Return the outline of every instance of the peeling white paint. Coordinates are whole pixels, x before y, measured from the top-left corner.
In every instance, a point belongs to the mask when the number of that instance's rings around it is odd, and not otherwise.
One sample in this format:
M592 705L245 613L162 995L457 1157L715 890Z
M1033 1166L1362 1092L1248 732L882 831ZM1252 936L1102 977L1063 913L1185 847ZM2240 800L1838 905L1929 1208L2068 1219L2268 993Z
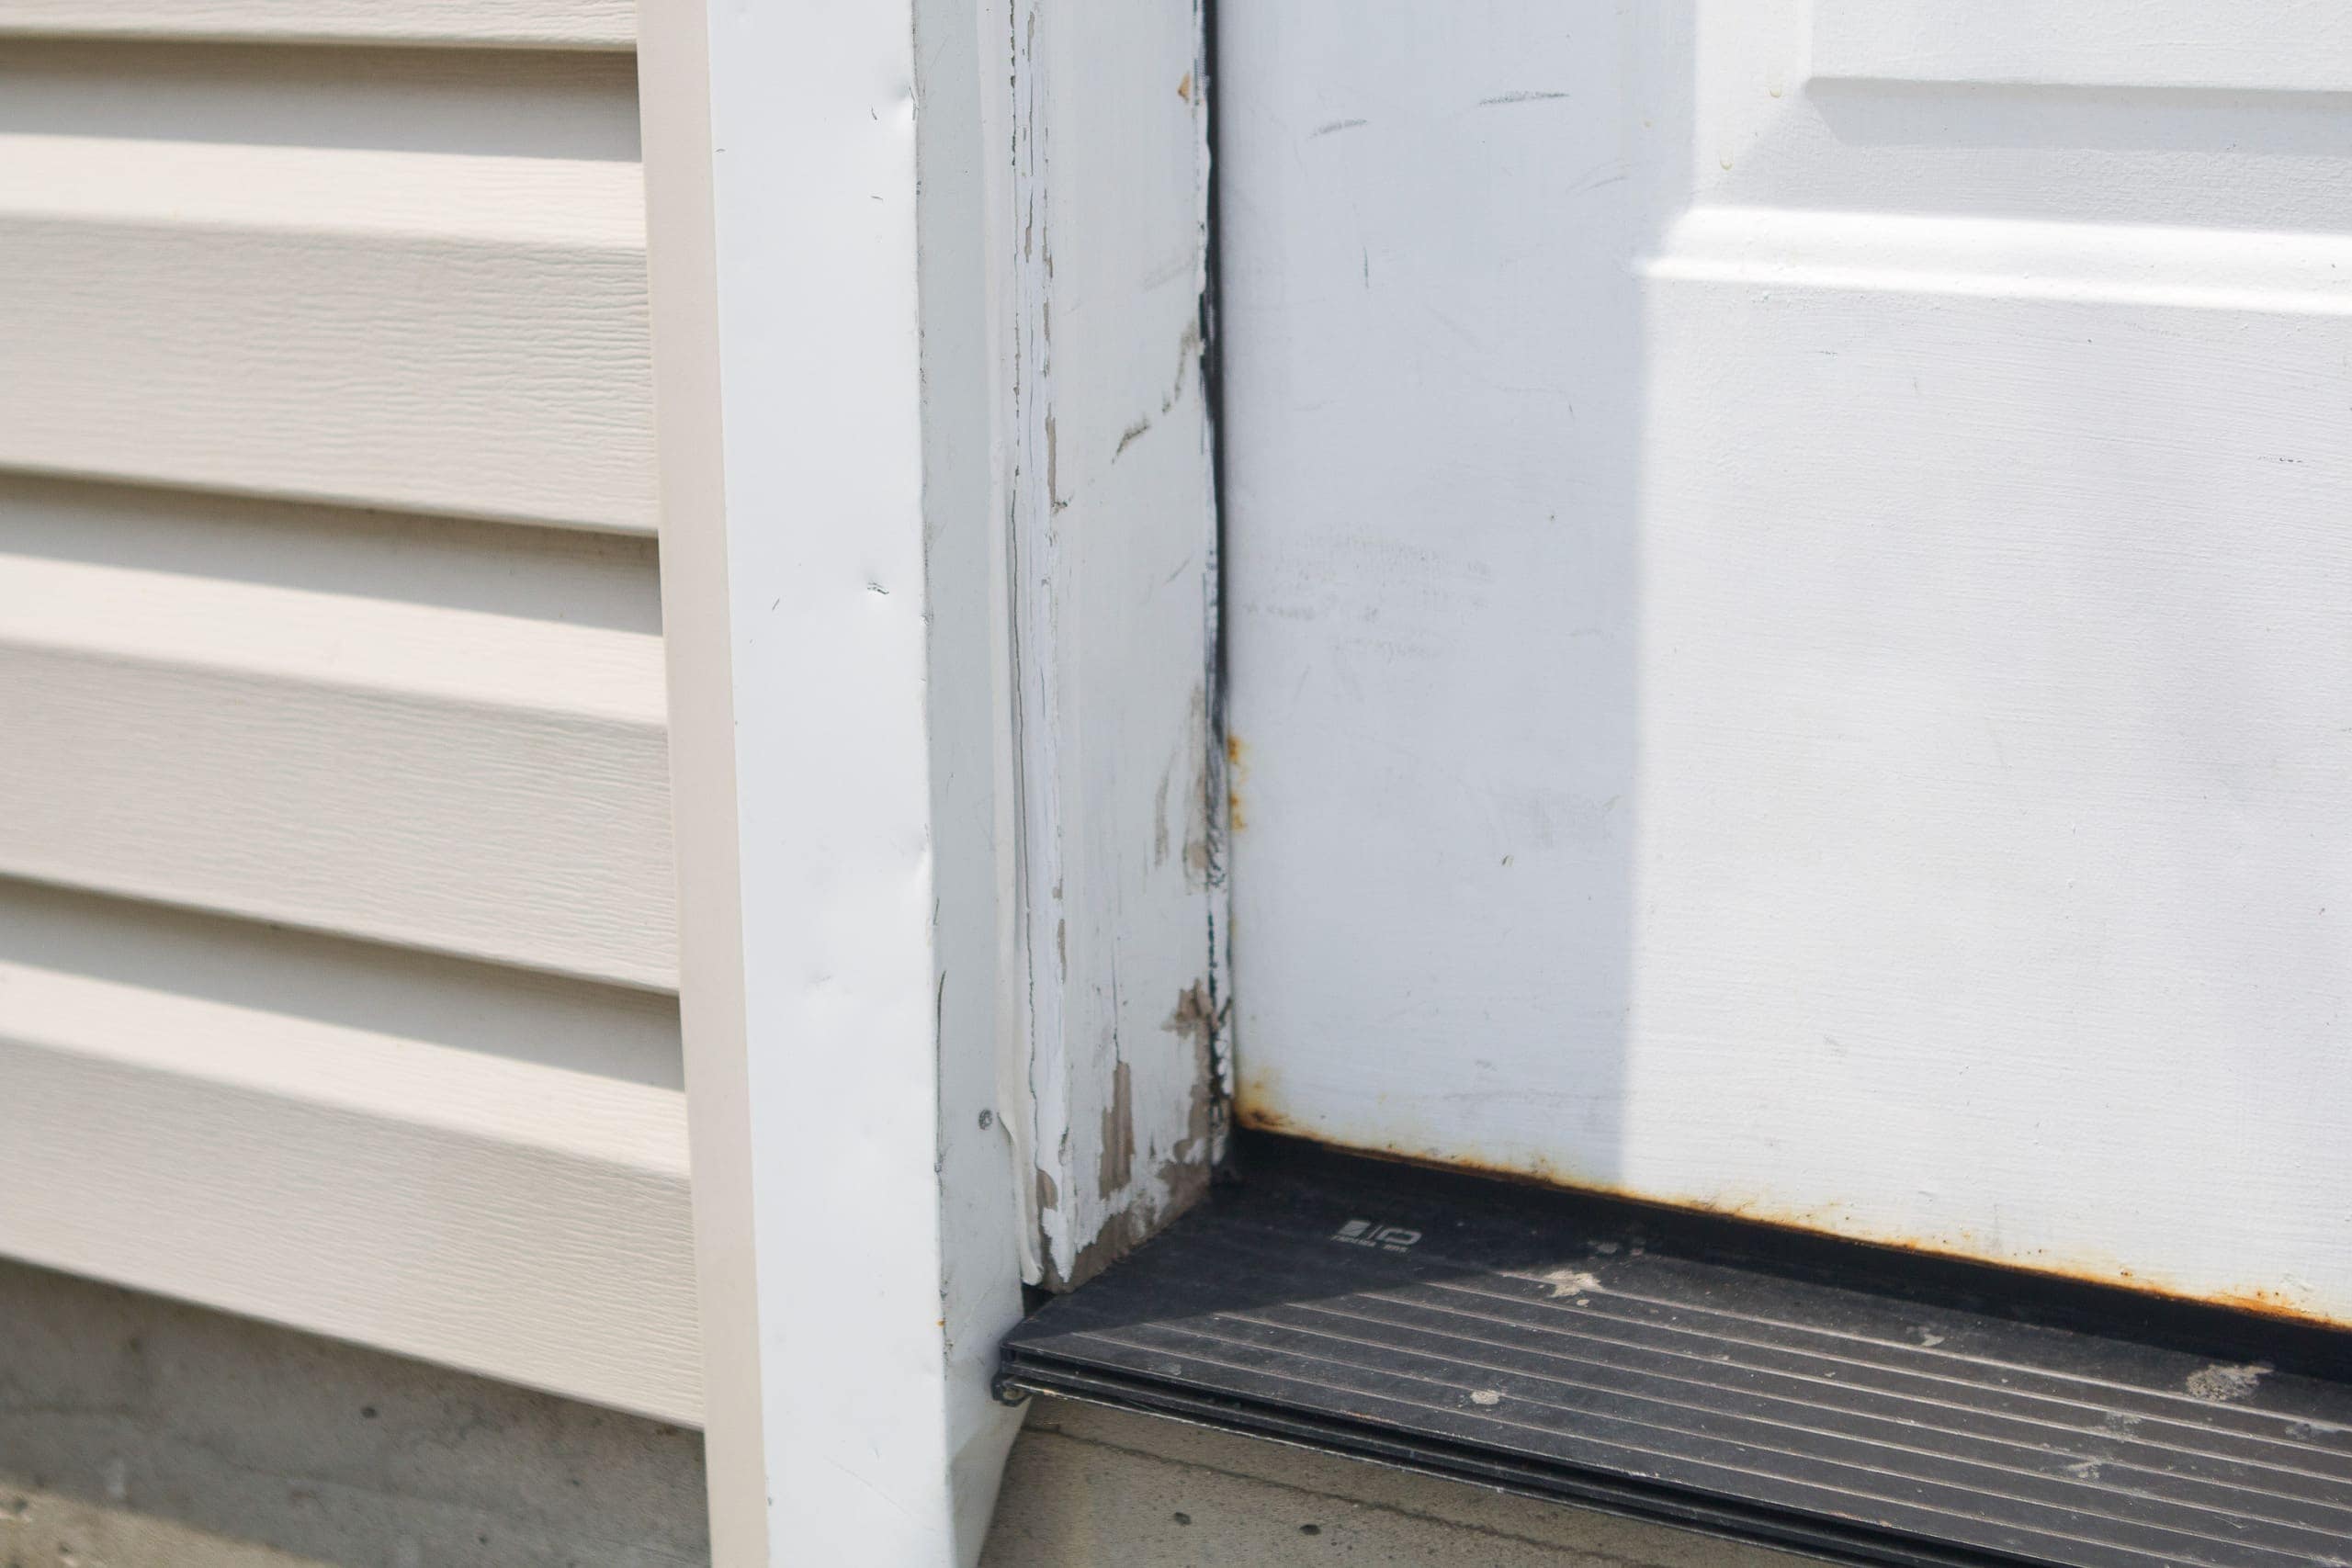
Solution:
M1196 792L1212 774L1203 601L1213 581L1208 451L1200 393L1199 15L1029 0L902 0L797 10L682 0L646 8L642 47L672 753L681 873L682 988L715 1551L719 1568L842 1561L941 1568L975 1562L1018 1415L989 1397L996 1339L1021 1311L1021 1276L1060 1281L1168 1213L1205 1179L1208 1095L1213 881L1153 842L1159 780Z
M1546 1272L1538 1278L1551 1287L1551 1294L1555 1299L1587 1295L1600 1291L1601 1285L1597 1276L1589 1271L1571 1268L1560 1268Z
M1216 561L1208 423L1201 377L1206 186L1201 14L1191 6L1133 12L1060 0L1015 0L1006 18L1012 55L1010 209L1016 240L1007 301L1012 465L1006 515L1014 712L1017 936L1025 980L1003 1114L1029 1211L1023 1271L1032 1281L1069 1284L1182 1209L1204 1186L1224 1127L1215 1040L1223 1010L1220 742L1210 723Z

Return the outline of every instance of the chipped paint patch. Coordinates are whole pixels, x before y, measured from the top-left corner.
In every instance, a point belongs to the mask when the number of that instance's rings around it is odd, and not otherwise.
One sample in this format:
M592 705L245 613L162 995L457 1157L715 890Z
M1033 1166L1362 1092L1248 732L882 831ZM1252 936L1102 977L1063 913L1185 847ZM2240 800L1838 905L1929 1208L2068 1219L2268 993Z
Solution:
M1186 825L1183 855L1188 887L1206 893L1218 885L1219 852L1215 807L1221 773L1217 765L1218 750L1211 737L1206 682L1194 689L1186 734L1185 757L1192 759L1195 773L1186 795Z
M1227 1112L1217 1054L1225 1021L1209 979L1204 978L1185 988L1161 1028L1189 1043L1193 1087L1185 1140L1178 1154L1188 1160L1213 1164L1220 1154Z
M1204 1056L1212 1048L1218 1021L1209 997L1211 988L1205 979L1196 981L1179 995L1175 1007L1161 1026L1164 1030L1190 1041Z
M1012 884L1018 948L1001 1111L1020 1158L1040 1170L1024 1227L1024 1279L1068 1289L1167 1222L1204 1190L1225 1122L1216 1043L1225 915L1220 864L1223 781L1213 713L1216 558L1211 447L1202 383L1207 172L1199 13L1178 8L1098 28L1069 0L1016 0L1001 18L1012 73L1002 304L1011 468L1004 502L1011 686ZM1184 107L1137 114L1137 94L1172 85ZM1087 39L1085 70L1069 70L1071 28Z
M1125 1060L1118 1060L1114 1069L1112 1096L1102 1113L1102 1152L1098 1172L1098 1191L1105 1201L1115 1200L1132 1180L1136 1152L1135 1112L1132 1067Z
M2210 1402L2227 1403L2246 1398L2254 1393L2263 1377L2273 1370L2267 1362L2242 1365L2214 1365L2193 1373L2185 1381L2184 1389L2193 1397Z
M1067 1270L1053 1280L1056 1289L1072 1289L1081 1285L1157 1233L1160 1227L1197 1201L1208 1190L1211 1170L1205 1164L1171 1161L1159 1167L1153 1179L1129 1196L1124 1206L1106 1213L1098 1234L1079 1248Z
M1547 1271L1535 1278L1548 1285L1553 1298L1589 1295L1600 1291L1602 1287L1597 1276L1586 1270L1565 1267Z

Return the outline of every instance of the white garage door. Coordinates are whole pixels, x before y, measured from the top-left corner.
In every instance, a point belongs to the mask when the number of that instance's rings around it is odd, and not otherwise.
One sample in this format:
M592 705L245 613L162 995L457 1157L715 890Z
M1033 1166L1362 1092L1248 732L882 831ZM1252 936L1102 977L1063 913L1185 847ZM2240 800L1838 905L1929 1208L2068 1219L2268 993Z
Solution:
M2300 0L2007 0L1357 5L1303 1L1220 13L1238 1029L1244 1121L1350 1145L1487 1167L1920 1247L2352 1322L2352 12Z

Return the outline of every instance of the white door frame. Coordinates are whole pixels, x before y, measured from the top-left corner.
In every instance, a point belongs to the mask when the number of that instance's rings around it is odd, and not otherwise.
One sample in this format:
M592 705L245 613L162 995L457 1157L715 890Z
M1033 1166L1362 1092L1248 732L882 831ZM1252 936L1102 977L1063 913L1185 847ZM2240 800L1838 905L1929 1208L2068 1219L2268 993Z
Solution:
M1020 1312L1023 1280L1067 1284L1168 1217L1203 1188L1221 1138L1222 783L1210 703L1216 564L1200 333L1206 175L1199 12L1189 3L1134 14L1071 0L842 0L804 6L647 0L639 18L686 1055L716 1563L971 1563L1018 1417L989 1397L996 1337Z

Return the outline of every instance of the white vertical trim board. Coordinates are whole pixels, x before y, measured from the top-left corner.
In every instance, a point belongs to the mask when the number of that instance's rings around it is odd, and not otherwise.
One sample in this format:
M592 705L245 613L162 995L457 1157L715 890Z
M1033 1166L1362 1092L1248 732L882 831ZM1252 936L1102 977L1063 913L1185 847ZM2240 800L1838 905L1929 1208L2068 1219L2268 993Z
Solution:
M1028 1075L1012 1097L1035 1244L1026 1277L1060 1288L1081 1280L1197 1197L1221 1148L1225 798L1213 701L1215 540L1208 417L1202 374L1207 166L1203 17L1197 4L1125 9L1064 0L1015 0L1012 6L1012 412L1015 434L1010 499L1021 855L1019 880Z
M923 355L917 280L916 120L911 11L901 2L787 13L690 3L649 6L641 51L654 261L657 396L683 912L683 999L707 1364L714 1561L727 1568L789 1562L946 1563L957 1553L952 1464L966 1441L1001 1451L1010 1414L979 1406L979 1430L950 1429L944 1301L981 1302L999 1326L1018 1313L1010 1191L954 1235L942 1228L941 1028L947 984L989 983L938 970L935 934L996 920L991 903L947 908L934 870L963 844L933 813L926 615ZM989 769L964 781L975 824L989 823Z
M1214 1148L1217 779L1207 691L1214 524L1199 367L1204 180L1198 13L1130 14L1031 0L899 0L783 13L688 0L647 6L640 35L681 959L716 1562L723 1568L788 1562L972 1563L1016 1418L988 1397L995 1337L1019 1313L1022 1277L1065 1282L1174 1213L1203 1186Z

